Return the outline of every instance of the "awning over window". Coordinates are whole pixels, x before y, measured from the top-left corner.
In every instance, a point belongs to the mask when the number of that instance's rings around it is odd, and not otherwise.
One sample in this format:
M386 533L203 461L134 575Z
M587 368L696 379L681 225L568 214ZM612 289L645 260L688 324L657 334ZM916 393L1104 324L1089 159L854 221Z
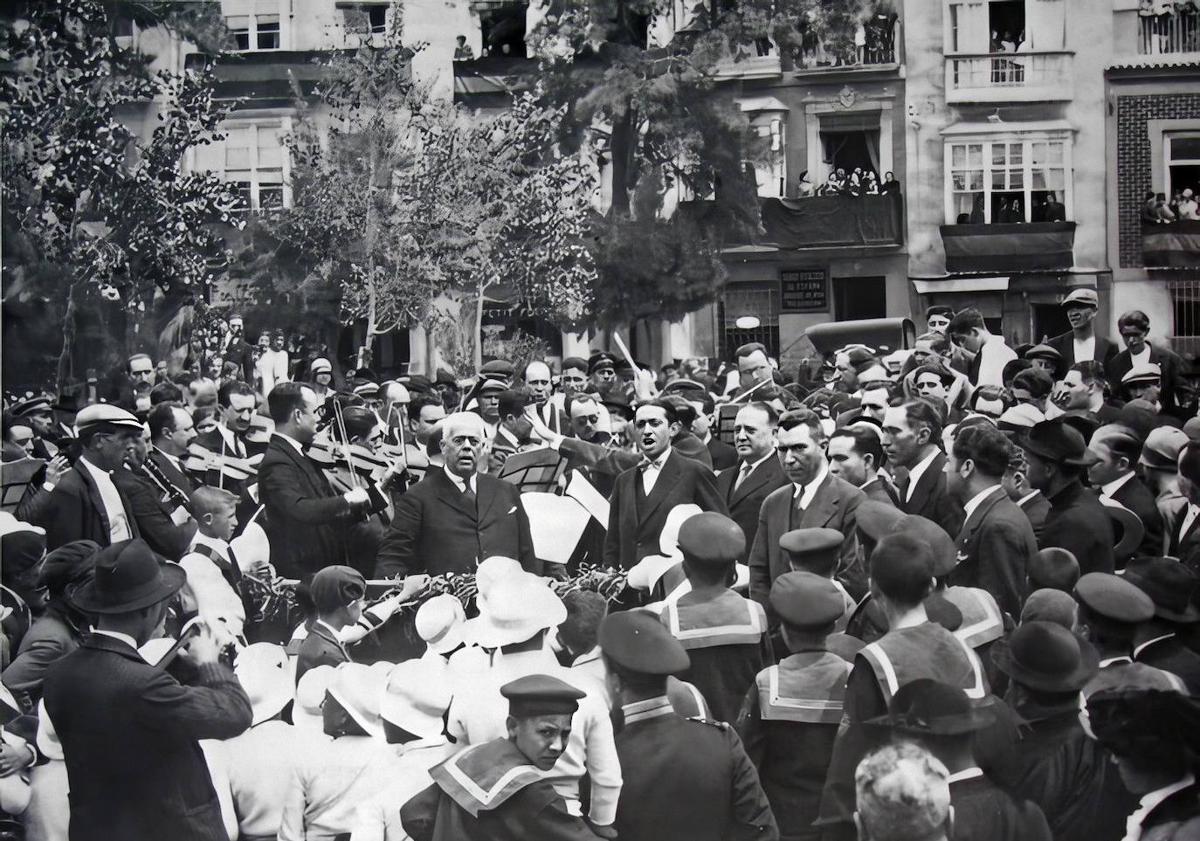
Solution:
M1046 222L1039 223L942 225L940 229L946 258L947 272L1004 272L1055 269L1069 269L1073 264L1074 222Z
M998 276L996 277L971 277L936 279L912 279L913 285L918 294L958 293L1003 292L1009 288L1009 276Z
M1143 263L1148 267L1166 267L1170 268L1193 267L1200 267L1200 221L1182 220L1163 224L1143 224L1142 232Z
M1042 121L1031 121L1009 122L1004 121L960 122L949 125L941 130L941 136L948 137L971 135L1000 135L1012 133L1056 133L1073 132L1077 130L1068 120L1046 120Z
M789 107L776 97L770 96L759 96L736 100L741 111L749 113L756 112L765 112L769 111L786 112L790 111Z

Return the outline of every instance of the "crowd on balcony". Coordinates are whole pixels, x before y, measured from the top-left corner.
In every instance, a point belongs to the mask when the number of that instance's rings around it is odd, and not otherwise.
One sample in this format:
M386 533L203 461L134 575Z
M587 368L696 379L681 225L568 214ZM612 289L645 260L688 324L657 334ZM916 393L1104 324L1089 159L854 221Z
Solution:
M1140 0L1138 11L1141 28L1140 37L1140 51L1144 54L1161 54L1183 52L1192 52L1200 50L1200 0Z
M804 198L818 196L831 196L900 195L900 185L892 172L886 172L881 182L873 170L856 167L849 172L843 167L837 167L822 185L814 185L808 178L808 170L803 171L799 178L799 197Z
M1200 221L1200 204L1192 187L1174 191L1169 201L1165 192L1147 191L1144 198L1142 217L1143 223L1154 224L1166 224L1178 221Z

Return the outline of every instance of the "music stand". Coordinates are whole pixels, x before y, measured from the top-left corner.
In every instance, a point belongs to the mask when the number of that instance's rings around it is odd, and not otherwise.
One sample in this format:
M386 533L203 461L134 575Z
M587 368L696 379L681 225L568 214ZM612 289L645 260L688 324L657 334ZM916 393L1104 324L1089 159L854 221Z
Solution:
M522 493L535 492L550 493L557 487L558 480L566 470L566 460L555 450L548 447L512 454L506 460L498 477L516 485Z
M24 458L19 460L0 464L0 510L10 513L14 513L29 483L47 462L40 459L32 458Z

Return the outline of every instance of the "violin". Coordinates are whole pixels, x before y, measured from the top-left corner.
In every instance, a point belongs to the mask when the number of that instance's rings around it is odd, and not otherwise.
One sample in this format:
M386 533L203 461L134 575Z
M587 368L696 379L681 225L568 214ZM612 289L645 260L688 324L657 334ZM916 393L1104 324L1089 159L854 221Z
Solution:
M188 451L182 462L184 469L196 473L218 472L223 478L233 482L242 482L257 476L259 458L251 459L244 459L228 454L216 453L193 441L188 447Z

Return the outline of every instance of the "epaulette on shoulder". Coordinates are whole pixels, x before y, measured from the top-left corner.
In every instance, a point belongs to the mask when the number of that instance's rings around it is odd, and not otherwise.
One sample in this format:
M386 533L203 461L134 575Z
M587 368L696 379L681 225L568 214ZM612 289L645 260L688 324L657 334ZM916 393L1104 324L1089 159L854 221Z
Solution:
M727 722L709 719L697 716L693 716L691 717L687 717L689 721L691 721L711 726L723 731L727 731L731 728Z

